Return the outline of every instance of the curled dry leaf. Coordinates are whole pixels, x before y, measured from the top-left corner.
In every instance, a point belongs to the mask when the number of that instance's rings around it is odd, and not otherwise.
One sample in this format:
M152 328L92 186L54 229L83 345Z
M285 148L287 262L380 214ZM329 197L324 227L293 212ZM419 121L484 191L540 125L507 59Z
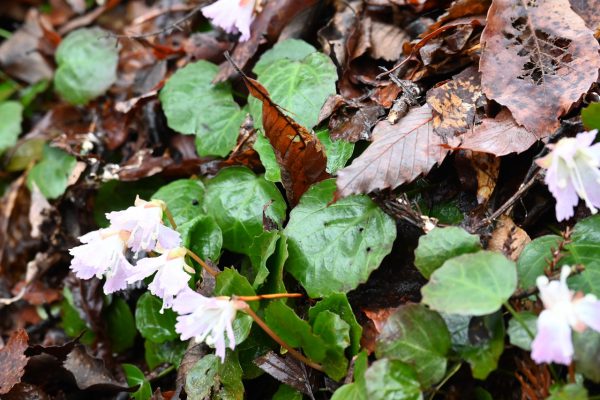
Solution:
M481 36L482 52L480 63L483 90L488 97L508 107L517 122L536 134L551 133L559 126L558 118L564 115L597 78L600 64L599 46L591 31L586 27L584 22L571 8L568 0L494 0L488 14L487 24Z
M501 252L514 261L516 261L524 248L531 240L527 233L522 229L516 225L510 217L503 215L499 219L495 229L488 243L488 249Z
M412 109L399 123L392 125L387 120L379 122L373 130L373 143L349 166L338 172L336 197L344 197L352 194L367 193L377 190L396 187L404 183L410 182L420 175L429 171L435 165L442 162L448 152L441 137L434 133L432 125L433 115L429 106L426 104L420 107Z
M599 37L598 33L600 32L600 0L570 0L570 4L573 9L585 22L588 28L589 28L596 33L596 37Z
M450 6L447 11L438 18L436 22L427 28L426 34L435 31L445 24L453 20L465 17L486 14L492 0L455 0Z
M297 204L303 193L313 184L330 177L326 171L327 159L322 146L318 139L305 128L297 123L290 117L284 113L280 107L272 101L267 90L257 81L244 76L244 80L251 95L261 101L263 105L262 111L265 134L274 149L277 161L281 169L282 180L288 199L293 205Z
M0 350L0 394L5 394L9 392L13 386L19 383L25 371L24 370L28 359L24 353L28 346L28 336L25 330L21 329L13 333L5 347Z

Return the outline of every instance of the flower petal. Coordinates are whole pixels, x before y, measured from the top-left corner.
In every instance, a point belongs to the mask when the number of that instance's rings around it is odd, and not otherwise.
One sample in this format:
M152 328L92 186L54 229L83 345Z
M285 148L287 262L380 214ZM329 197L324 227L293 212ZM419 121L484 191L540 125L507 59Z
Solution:
M544 310L538 318L537 325L537 334L532 344L531 358L537 363L550 363L552 362L566 365L570 364L574 352L571 335L571 329L567 321L563 319L560 314L556 314L548 310Z
M575 312L577 319L583 322L587 326L600 333L600 301L598 301L594 295L588 295L576 302L574 306Z

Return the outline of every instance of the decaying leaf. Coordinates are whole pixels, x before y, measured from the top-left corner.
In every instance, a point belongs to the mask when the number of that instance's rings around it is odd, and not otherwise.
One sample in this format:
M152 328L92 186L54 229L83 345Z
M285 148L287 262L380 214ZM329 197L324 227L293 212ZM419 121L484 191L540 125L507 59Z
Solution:
M429 33L435 31L443 25L453 20L469 16L481 15L486 13L491 3L491 0L455 0L448 9L447 12L441 15L436 22L429 27L426 32Z
M263 125L266 135L274 149L277 161L281 169L282 180L288 199L293 205L297 204L303 193L313 184L330 177L326 171L327 159L324 151L318 139L309 133L307 129L297 123L282 111L280 107L272 101L267 90L257 81L250 78L243 77L250 94L262 102Z
M421 107L412 109L399 123L392 125L387 120L379 122L373 130L373 142L350 166L338 171L337 186L337 196L342 197L358 193L367 193L377 190L388 188L394 188L404 183L410 182L420 175L427 172L435 165L442 162L448 152L441 137L434 133L432 123L434 117L428 104Z
M515 224L511 218L506 215L502 215L499 219L490 239L488 243L488 249L501 252L511 259L516 261L524 248L531 240L526 232Z
M5 347L0 350L0 394L5 394L9 392L13 386L19 383L25 371L25 367L28 359L24 353L28 346L28 336L25 330L21 329L13 333Z
M470 186L476 193L477 200L479 204L483 204L487 202L495 189L500 167L500 158L491 154L469 151L462 151L457 153L456 158L457 162L466 167L467 172L461 171L466 168L459 168L459 178L464 186ZM465 182L466 180L471 182Z
M586 23L587 27L596 33L596 37L598 37L598 32L600 32L600 0L570 0L570 4L573 9Z
M597 78L600 64L599 46L591 31L586 27L584 22L571 8L568 0L494 0L488 14L487 24L481 36L482 52L480 63L483 90L488 97L508 107L517 122L538 135L552 133L559 125L558 118L564 115Z
M477 108L485 106L485 97L482 92L480 82L480 75L475 67L469 67L444 84L431 90L427 94L427 102L433 111L433 127L436 133L446 138L462 134L468 131L479 122L480 118L477 112Z
M254 360L254 363L261 369L278 380L313 398L312 390L306 367L302 363L291 357L282 357L271 351L269 353Z

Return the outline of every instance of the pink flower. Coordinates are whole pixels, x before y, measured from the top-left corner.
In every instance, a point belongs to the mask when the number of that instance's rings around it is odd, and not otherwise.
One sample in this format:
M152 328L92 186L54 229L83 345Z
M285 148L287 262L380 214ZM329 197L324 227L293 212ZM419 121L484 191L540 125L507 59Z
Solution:
M173 302L173 310L179 314L175 328L181 336L181 340L186 340L193 337L198 342L204 342L215 347L217 356L224 362L226 350L225 334L227 334L230 349L235 349L235 338L232 325L236 315L237 311L246 307L246 303L238 300L233 300L227 297L209 298L203 296L188 288L179 294Z
M598 131L594 130L578 134L575 138L563 138L555 144L549 146L552 150L547 156L536 161L542 167L548 169L545 181L556 200L556 216L559 221L570 218L574 215L574 209L580 198L584 200L587 207L595 214L600 206L600 143L592 145Z
M566 280L570 272L570 267L564 266L561 271L560 281L549 281L546 276L537 277L537 285L540 292L540 296L545 308L540 315L537 321L537 334L532 344L532 350L531 357L536 363L551 362L567 365L571 363L574 352L571 335L573 329L580 333L589 327L596 331L600 332L600 303L594 295L590 294L584 296L580 293L576 294L567 287Z
M166 252L158 257L140 259L134 268L130 272L126 280L130 284L143 279L155 273L155 277L148 287L151 293L163 299L163 309L172 307L174 297L188 287L188 282L191 274L195 271L185 263L186 249L181 247Z
M201 9L204 16L212 20L213 24L220 27L228 33L235 33L240 32L241 34L239 41L247 41L250 37L250 27L252 20L252 16L255 0L218 0L212 4Z
M105 276L104 292L107 294L123 289L127 286L125 279L131 268L133 268L124 255L126 247L125 243L129 236L127 232L109 229L101 229L82 236L78 239L84 244L68 250L73 257L70 267L78 278L83 279L89 279L95 276L99 278Z
M136 254L140 251L151 251L159 247L163 249L170 249L178 247L181 242L181 237L177 232L163 224L163 212L164 202L157 200L147 202L139 198L139 195L135 201L134 206L122 211L112 212L106 215L111 224L110 228L127 231L131 233L127 244Z

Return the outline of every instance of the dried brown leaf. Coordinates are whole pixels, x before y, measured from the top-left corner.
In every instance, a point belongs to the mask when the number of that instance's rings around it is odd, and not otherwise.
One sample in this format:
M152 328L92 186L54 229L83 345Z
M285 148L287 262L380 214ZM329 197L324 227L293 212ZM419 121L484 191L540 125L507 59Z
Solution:
M588 28L595 32L600 32L600 0L570 0L571 6L576 13L585 21Z
M25 330L21 329L13 333L10 337L6 346L0 349L0 394L6 394L17 384L21 381L28 358L26 357L24 353L28 346L28 336Z
M292 205L297 204L303 193L313 184L330 177L326 171L327 159L324 151L318 139L282 111L280 107L272 101L267 90L257 81L244 77L245 82L250 94L262 102L263 124L265 134L274 149L278 164L281 168L282 180L288 199Z
M310 382L306 367L302 363L291 357L282 357L271 351L266 354L254 360L254 363L261 369L279 381L290 386L314 399Z
M597 80L600 63L599 46L591 31L586 27L584 22L570 7L568 0L494 0L489 10L486 26L481 36L482 52L480 63L483 90L488 97L509 108L517 122L538 135L552 133L559 125L558 118L564 115L572 105Z
M426 34L434 31L450 21L465 17L486 14L492 0L455 0L450 6L447 11L438 18L436 22L427 29Z
M404 183L410 182L420 175L429 171L435 165L443 161L448 152L441 137L434 133L432 125L433 117L430 107L426 104L421 107L412 109L399 123L392 125L387 120L379 122L373 130L373 143L349 166L339 171L337 181L337 196L344 197L352 194L365 193L387 188L394 188Z
M382 59L388 61L395 61L399 59L402 54L403 43L409 40L409 35L399 27L392 24L388 24L377 21L372 21L370 28L370 45L369 54L375 59Z
M516 225L510 217L503 215L499 219L495 229L488 243L488 249L491 250L501 252L514 261L516 261L524 248L531 240L527 233L522 229Z

